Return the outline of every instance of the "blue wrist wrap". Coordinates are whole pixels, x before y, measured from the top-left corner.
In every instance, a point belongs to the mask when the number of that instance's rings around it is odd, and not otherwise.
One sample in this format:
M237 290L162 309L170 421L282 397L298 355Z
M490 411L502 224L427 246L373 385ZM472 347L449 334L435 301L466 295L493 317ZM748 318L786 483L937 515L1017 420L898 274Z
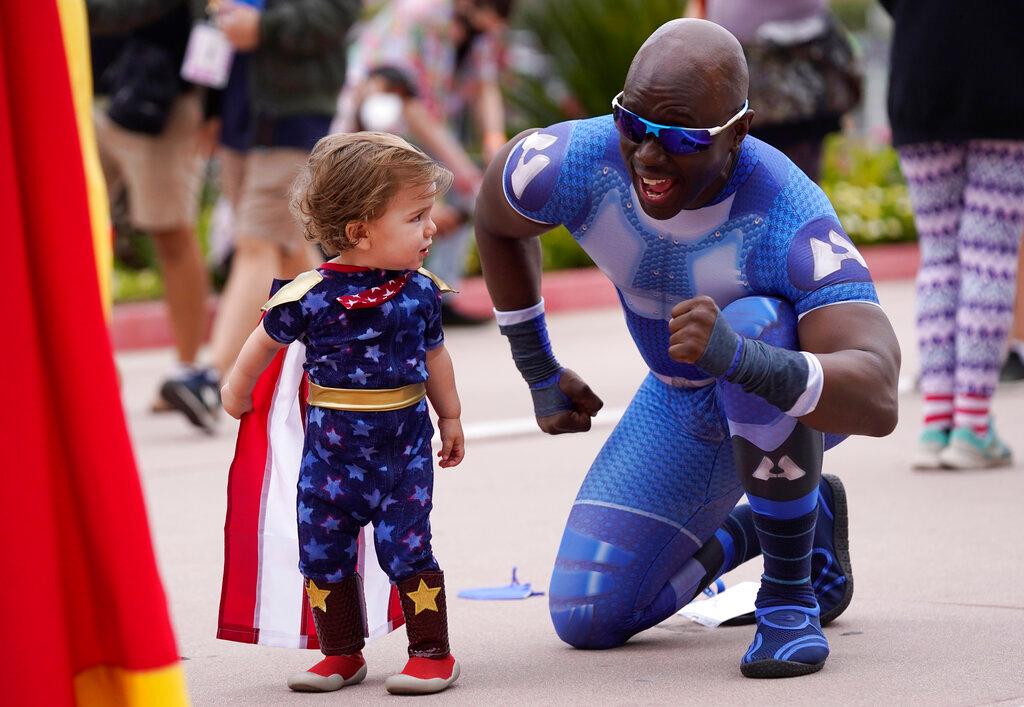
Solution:
M561 391L558 386L562 368L553 354L547 332L544 314L542 313L527 321L509 325L499 325L499 330L509 341L513 359L518 369L530 387L535 413L539 417L550 415L562 411L573 409L571 402Z

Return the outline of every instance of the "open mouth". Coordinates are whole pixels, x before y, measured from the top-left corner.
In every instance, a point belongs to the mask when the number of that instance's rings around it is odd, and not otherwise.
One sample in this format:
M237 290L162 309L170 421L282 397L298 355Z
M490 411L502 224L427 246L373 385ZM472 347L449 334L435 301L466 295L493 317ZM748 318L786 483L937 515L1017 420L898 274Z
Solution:
M648 203L652 205L659 205L665 203L669 199L679 181L673 178L660 178L644 177L637 174L637 183L640 196Z
M429 254L429 245L428 247L424 248L419 251L419 254L421 258L426 258Z

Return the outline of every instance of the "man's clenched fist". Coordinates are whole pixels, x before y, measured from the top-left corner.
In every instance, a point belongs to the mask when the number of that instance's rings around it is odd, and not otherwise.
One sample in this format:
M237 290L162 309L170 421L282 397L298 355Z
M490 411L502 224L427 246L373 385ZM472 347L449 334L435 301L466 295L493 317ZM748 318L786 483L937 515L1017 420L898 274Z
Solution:
M672 359L682 363L695 364L704 354L716 322L720 314L720 310L712 298L704 295L678 303L671 311L672 318L669 323L670 338L668 352Z
M568 369L563 369L558 384L560 391L567 397L572 409L536 418L538 425L544 432L554 435L565 433L589 431L591 427L591 420L603 406L603 402L576 373Z

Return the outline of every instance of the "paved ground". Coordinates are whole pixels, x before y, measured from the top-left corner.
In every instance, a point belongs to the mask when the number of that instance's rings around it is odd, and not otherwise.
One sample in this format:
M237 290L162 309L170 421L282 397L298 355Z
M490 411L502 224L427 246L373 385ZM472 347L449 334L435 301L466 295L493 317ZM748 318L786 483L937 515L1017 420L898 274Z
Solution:
M1024 704L1024 554L1020 528L1024 468L974 473L914 473L907 468L920 408L912 393L901 398L901 424L888 439L851 439L826 456L826 470L843 476L849 492L857 594L851 608L827 631L834 655L820 674L792 681L748 681L739 675L738 660L750 640L750 628L706 629L676 616L614 651L582 652L563 646L552 632L544 598L499 604L450 599L451 636L465 673L455 687L432 700L456 703L741 703L784 701L801 704ZM516 564L522 579L546 589L561 531L577 486L608 431L615 409L625 406L645 372L617 310L554 315L549 324L560 360L583 375L607 402L604 424L588 434L550 438L536 431L514 434L529 411L528 397L510 361L505 343L494 329L449 333L468 424L513 420L496 426L510 434L474 440L462 467L437 473L434 542L453 596L459 588L503 584ZM220 581L226 474L235 439L231 424L213 439L196 435L178 418L147 414L147 402L171 356L162 351L119 356L127 407L141 466L155 539L193 701L196 705L365 702L387 701L382 680L404 663L404 636L402 631L368 646L369 675L364 685L331 695L296 695L284 688L284 675L309 664L317 654L235 644L214 639ZM911 286L905 282L882 285L881 297L903 340L905 375L917 370L911 335ZM1024 456L1024 386L1000 389L995 408L1004 437ZM752 562L731 579L754 579L759 572Z

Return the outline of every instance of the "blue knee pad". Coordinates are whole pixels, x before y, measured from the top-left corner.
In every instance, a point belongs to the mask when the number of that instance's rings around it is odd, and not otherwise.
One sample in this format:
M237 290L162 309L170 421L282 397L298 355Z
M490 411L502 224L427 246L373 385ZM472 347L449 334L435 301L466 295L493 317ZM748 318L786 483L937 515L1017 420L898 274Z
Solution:
M549 590L549 609L555 630L562 640L576 648L601 649L621 645L633 635L661 621L675 611L676 596L668 584L669 577L697 550L697 543L673 525L634 512L586 503L577 503L572 509L560 546Z
M748 338L757 339L777 347L793 350L798 349L798 318L791 304L781 299L759 296L736 299L720 311L736 333Z

